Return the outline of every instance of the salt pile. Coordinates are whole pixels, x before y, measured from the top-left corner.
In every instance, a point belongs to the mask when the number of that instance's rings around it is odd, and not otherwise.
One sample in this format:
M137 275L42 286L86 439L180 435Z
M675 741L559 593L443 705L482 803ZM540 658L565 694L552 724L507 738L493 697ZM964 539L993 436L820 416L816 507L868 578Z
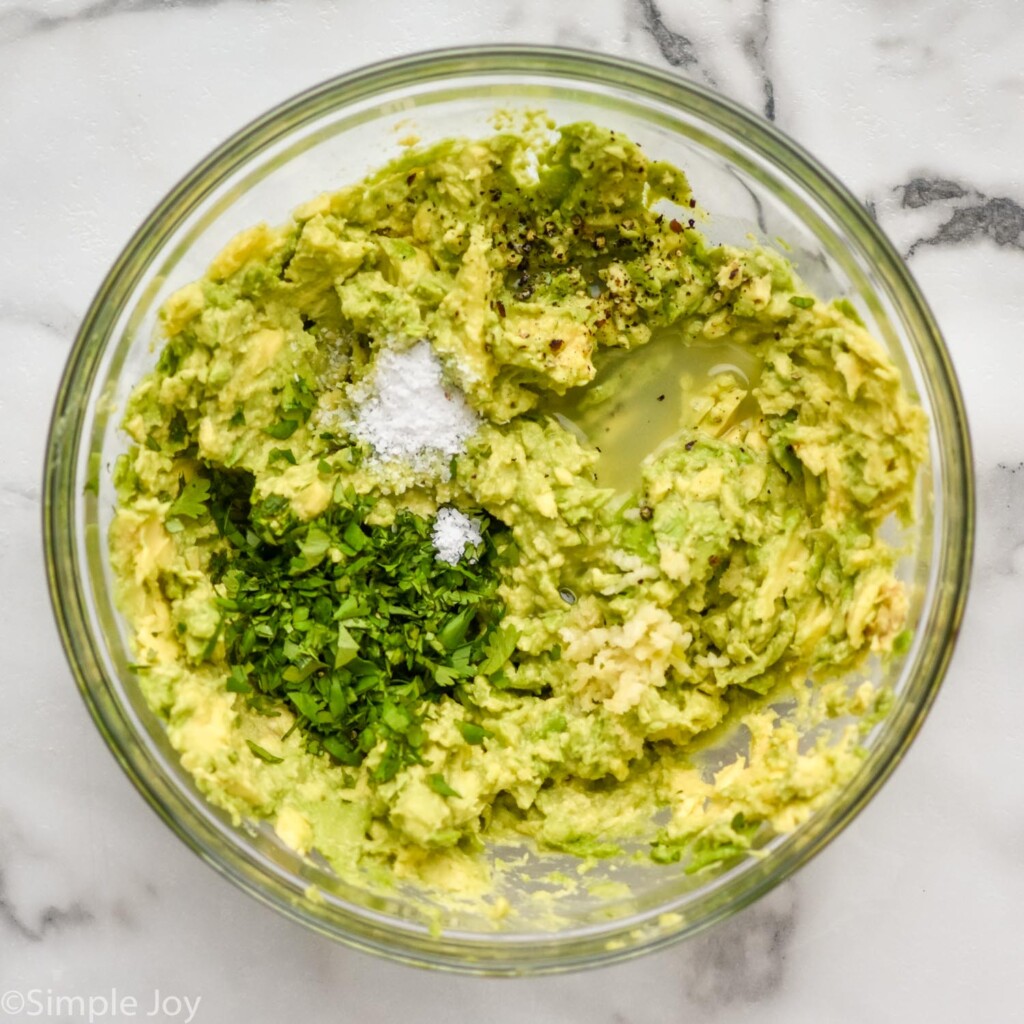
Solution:
M446 506L439 509L432 530L431 538L436 552L436 560L454 565L460 561L467 546L475 546L481 542L482 536L477 523L457 509Z
M448 479L448 468L439 464L464 451L466 441L475 433L480 421L461 393L444 382L440 363L429 342L421 341L404 350L389 348L380 351L366 397L358 405L349 429L356 438L369 446L382 461L400 460L418 472L440 469L443 478Z

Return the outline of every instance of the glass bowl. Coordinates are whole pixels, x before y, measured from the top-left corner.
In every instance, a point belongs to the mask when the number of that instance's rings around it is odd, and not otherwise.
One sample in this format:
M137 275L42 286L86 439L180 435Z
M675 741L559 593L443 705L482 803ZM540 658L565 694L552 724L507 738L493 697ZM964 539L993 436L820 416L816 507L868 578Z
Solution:
M817 162L773 127L699 85L620 60L557 49L505 47L460 49L407 57L341 76L288 101L240 131L202 162L167 196L132 238L101 285L78 334L57 396L45 468L44 528L49 581L56 617L77 683L99 729L129 777L166 822L193 850L247 892L325 935L406 962L480 973L521 974L561 970L618 960L693 934L740 909L778 884L838 834L874 794L908 747L934 698L949 659L964 605L973 540L973 486L968 434L959 390L936 324L901 259L862 206ZM235 826L200 796L133 681L127 629L115 606L106 539L115 500L110 470L126 439L119 432L119 415L130 389L156 361L153 345L157 310L172 290L202 275L208 262L236 232L260 221L283 223L293 208L317 194L357 180L398 153L403 136L413 133L423 141L488 134L496 108L543 109L559 123L588 119L628 134L652 156L682 166L711 218L706 230L714 242L784 244L805 281L822 297L847 297L888 350L930 418L930 465L919 479L914 547L900 568L910 590L914 641L908 653L881 672L896 694L891 713L867 736L864 765L850 783L800 827L718 874L686 875L680 865L634 865L621 870L600 861L588 878L628 880L632 895L597 883L561 909L566 921L556 930L522 921L514 927L464 911L439 920L400 890L386 896L339 884L322 865L296 855L256 822Z

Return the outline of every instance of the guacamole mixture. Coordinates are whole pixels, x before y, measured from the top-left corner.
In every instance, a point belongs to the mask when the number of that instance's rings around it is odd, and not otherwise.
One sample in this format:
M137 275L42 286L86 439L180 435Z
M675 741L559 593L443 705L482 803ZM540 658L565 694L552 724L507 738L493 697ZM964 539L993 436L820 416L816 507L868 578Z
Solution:
M908 597L893 568L903 553L880 536L890 517L909 524L916 474L926 456L926 417L849 303L815 298L776 251L709 244L685 175L613 131L578 123L537 135L512 132L412 149L364 181L307 202L284 227L254 226L231 241L199 279L164 304L160 362L132 393L123 420L132 445L115 468L119 502L109 539L121 606L133 630L139 683L200 790L237 821L267 820L288 847L323 856L342 877L487 891L486 850L499 843L599 858L623 851L696 871L725 862L802 821L857 770L863 726L885 712L886 695L867 681L867 661L906 650ZM849 728L814 730L816 723L847 716Z

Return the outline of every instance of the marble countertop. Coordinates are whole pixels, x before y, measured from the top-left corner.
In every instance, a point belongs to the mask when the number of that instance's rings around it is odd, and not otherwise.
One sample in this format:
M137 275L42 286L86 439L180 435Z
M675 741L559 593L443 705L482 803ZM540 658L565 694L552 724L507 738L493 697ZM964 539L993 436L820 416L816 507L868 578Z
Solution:
M156 1019L201 1021L585 1021L601 1024L766 1021L1020 1021L1024 981L1024 750L1013 725L1024 719L1024 400L1024 178L1024 8L1014 0L849 0L825 5L795 0L419 0L377 0L375 4L306 0L0 0L0 628L6 713L0 752L0 1018L89 1019L62 997L135 998L135 1010L94 1012L95 1020ZM133 789L104 746L72 684L48 606L40 536L40 480L46 427L53 395L79 319L117 251L157 200L198 159L246 120L308 85L365 62L429 47L485 41L557 43L625 55L709 83L774 121L821 158L868 204L908 259L942 325L965 392L976 449L980 523L972 595L957 652L935 709L904 763L856 823L795 878L714 931L659 954L596 972L512 983L435 975L354 953L308 933L235 890L177 841Z

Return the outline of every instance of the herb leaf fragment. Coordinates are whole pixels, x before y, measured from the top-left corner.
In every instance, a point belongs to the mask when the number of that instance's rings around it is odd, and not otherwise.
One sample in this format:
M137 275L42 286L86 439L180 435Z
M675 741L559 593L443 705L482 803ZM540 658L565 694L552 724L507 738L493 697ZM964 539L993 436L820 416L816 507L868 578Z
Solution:
M462 795L452 787L448 783L440 773L433 773L428 778L428 783L433 791L444 797L454 797L458 798Z
M207 503L209 497L210 483L207 479L197 476L186 483L182 477L180 482L181 488L177 497L171 504L168 510L168 517L183 516L199 519L208 514Z
M251 740L247 739L246 743L251 752L259 759L269 764L278 764L283 762L283 758L272 754L264 748Z
M211 645L204 657L226 656L230 669L226 689L241 695L262 714L269 703L291 710L312 751L325 752L344 765L356 766L379 747L372 773L377 782L389 781L406 765L424 763L424 717L432 703L447 695L462 701L464 684L479 675L498 675L513 656L518 633L501 622L503 607L497 592L500 551L508 541L501 524L480 513L482 539L477 560L452 565L436 559L429 520L402 509L388 526L367 522L373 502L340 487L327 511L310 521L299 521L279 494L254 501L251 475L213 470L200 496L205 498L224 545L211 562L211 575L218 590L221 648ZM492 733L465 721L460 728L467 743L476 744Z

